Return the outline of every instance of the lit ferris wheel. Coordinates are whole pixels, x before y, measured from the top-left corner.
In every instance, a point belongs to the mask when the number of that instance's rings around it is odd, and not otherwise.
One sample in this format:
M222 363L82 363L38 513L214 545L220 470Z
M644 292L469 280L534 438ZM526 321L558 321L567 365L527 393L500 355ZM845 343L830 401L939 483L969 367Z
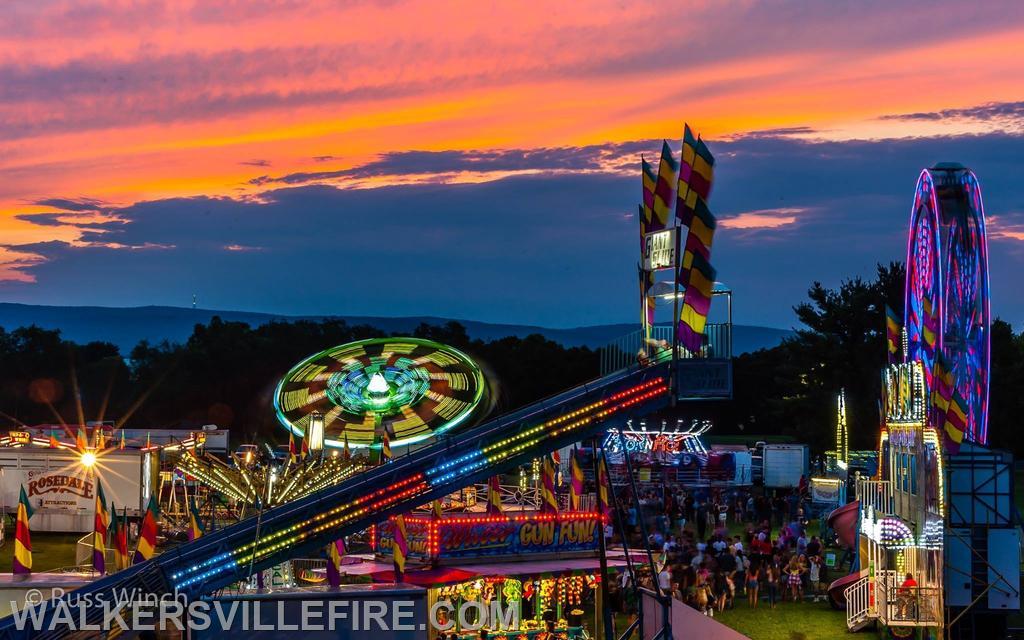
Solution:
M957 163L941 163L922 172L917 184L908 243L904 325L907 332L907 357L923 362L929 387L934 363L939 352L952 369L956 388L968 406L968 423L964 439L983 444L987 441L990 347L990 298L984 211L979 183L973 172Z
M274 395L274 404L279 421L296 436L304 437L314 411L324 417L325 446L338 448L378 446L386 432L392 446L399 446L418 442L467 422L482 408L486 389L486 381L479 367L465 354L449 346L427 340L403 337L364 340L334 347L305 359L290 370L279 383Z

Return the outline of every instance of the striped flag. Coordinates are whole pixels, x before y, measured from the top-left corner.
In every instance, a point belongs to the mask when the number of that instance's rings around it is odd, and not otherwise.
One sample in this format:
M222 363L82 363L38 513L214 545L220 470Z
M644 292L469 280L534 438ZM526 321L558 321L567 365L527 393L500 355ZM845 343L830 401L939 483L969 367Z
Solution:
M964 439L964 435L967 429L968 419L968 405L959 392L955 391L945 414L943 425L944 446L950 455L957 454Z
M339 539L330 543L327 548L327 578L330 586L335 588L341 585L341 560L345 553L344 539Z
M498 476L492 476L488 479L487 502L487 508L486 513L489 515L504 515L500 492L500 484Z
M932 405L936 414L935 424L939 426L943 425L945 415L949 408L953 394L954 382L953 372L943 355L939 353L934 364L932 386Z
M79 452L83 452L87 450L87 438L82 427L80 426L77 431L76 438L76 448Z
M890 364L897 362L900 346L902 329L900 320L896 313L890 306L885 305L886 321L887 350Z
M685 292L677 330L677 336L680 343L689 351L696 352L700 350L711 301L712 290L717 273L713 267L700 255L694 255Z
M651 226L653 218L653 211L655 200L655 191L657 183L657 177L649 163L643 158L641 159L642 173L642 203L640 207L641 237L641 245L643 245L643 238L647 232L652 230Z
M399 514L394 521L393 560L394 565L395 581L397 583L402 581L408 554L408 541L406 527L403 514Z
M677 190L676 215L682 225L689 227L695 208L697 199L697 192L691 188L690 182L696 157L697 140L689 126L685 123L679 176Z
M22 485L16 516L14 551L12 566L12 573L20 575L26 575L31 573L32 565L32 556L29 521L33 514L33 510L28 500L24 487Z
M653 208L653 216L647 230L649 232L662 230L670 226L670 218L675 198L680 165L675 159L667 141L663 141L663 145L654 195Z
M138 564L154 557L157 541L157 534L158 530L157 519L158 508L155 497L151 496L150 501L143 519L139 539L133 560L133 564Z
M924 296L922 303L922 310L923 314L922 323L922 328L923 338L930 351L934 351L938 332L938 320L932 300L928 296Z
M205 532L199 512L193 496L190 496L188 504L189 516L189 525L188 538L190 542L200 538Z
M583 472L579 462L579 458L576 451L574 450L570 460L570 504L572 510L577 511L581 510L581 500L584 488L584 481Z
M550 456L544 456L542 464L541 501L541 512L550 513L554 513L558 511L558 505L554 490L555 474L553 461Z
M713 169L715 161L710 151L702 139L698 136L692 173L690 177L689 185L692 190L696 191L699 198L704 200L708 200L710 195L713 178Z
M433 514L436 518L441 518L443 515L443 509L442 500L438 499L433 500L431 505Z
M52 430L51 430L49 438L49 448L59 448L59 442L55 436Z
M308 431L309 427L307 422L307 431L303 435L301 443L301 450L300 448L301 457L304 461L309 455L309 442Z
M115 570L121 570L130 567L127 536L128 532L126 509L121 520L119 521L113 502L111 502L112 525L111 536L114 545L115 555Z
M682 263L679 272L679 282L681 286L686 287L689 279L695 254L701 256L705 261L710 262L710 258L714 235L717 225L716 219L703 200L698 200L693 214L688 223L688 230L683 252Z
M106 501L101 482L97 478L94 512L93 555L93 568L100 575L106 574L105 557L107 533L110 522L110 515L107 510Z
M598 460L598 477L597 482L599 510L602 515L606 517L610 517L611 513L608 476L606 462L602 452Z
M347 461L351 459L351 453L348 438L346 432L343 437L343 459Z
M289 432L289 458L291 462L296 462L298 458L298 452L297 447L295 442L294 433Z
M390 443L390 438L386 428L382 434L381 449L382 462L390 461L392 458L392 451Z

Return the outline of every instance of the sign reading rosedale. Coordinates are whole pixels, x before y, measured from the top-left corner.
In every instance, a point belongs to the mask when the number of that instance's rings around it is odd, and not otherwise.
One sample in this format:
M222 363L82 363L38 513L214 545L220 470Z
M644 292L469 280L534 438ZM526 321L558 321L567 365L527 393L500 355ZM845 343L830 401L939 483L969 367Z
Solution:
M675 237L675 229L671 228L646 234L644 248L643 266L645 270L663 269L673 267L675 263L676 242Z

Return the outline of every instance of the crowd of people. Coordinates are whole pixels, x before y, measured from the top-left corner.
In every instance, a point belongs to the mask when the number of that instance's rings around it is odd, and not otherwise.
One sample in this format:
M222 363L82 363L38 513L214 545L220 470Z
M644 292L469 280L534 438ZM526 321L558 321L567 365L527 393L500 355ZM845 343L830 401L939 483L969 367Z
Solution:
M612 607L631 614L636 604L630 598L633 576L645 587L671 596L710 616L734 606L737 598L745 598L752 609L762 605L773 608L781 601L803 602L824 600L828 582L824 542L816 536L808 534L804 511L806 494L798 489L786 495L760 496L744 491L698 495L680 491L649 492L635 502L626 494L619 501L621 512L618 519L632 548L642 548L643 532L647 533L647 546L655 556L656 576L647 571L624 572L610 594Z

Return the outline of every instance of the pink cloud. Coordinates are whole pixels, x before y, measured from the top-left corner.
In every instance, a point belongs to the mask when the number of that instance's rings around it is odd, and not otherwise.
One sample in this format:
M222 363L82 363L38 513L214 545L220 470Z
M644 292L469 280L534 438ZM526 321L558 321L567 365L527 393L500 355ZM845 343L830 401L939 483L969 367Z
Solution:
M767 209L744 212L721 219L718 224L724 228L744 230L775 229L795 224L799 216L808 210L805 208L781 208L777 209Z

